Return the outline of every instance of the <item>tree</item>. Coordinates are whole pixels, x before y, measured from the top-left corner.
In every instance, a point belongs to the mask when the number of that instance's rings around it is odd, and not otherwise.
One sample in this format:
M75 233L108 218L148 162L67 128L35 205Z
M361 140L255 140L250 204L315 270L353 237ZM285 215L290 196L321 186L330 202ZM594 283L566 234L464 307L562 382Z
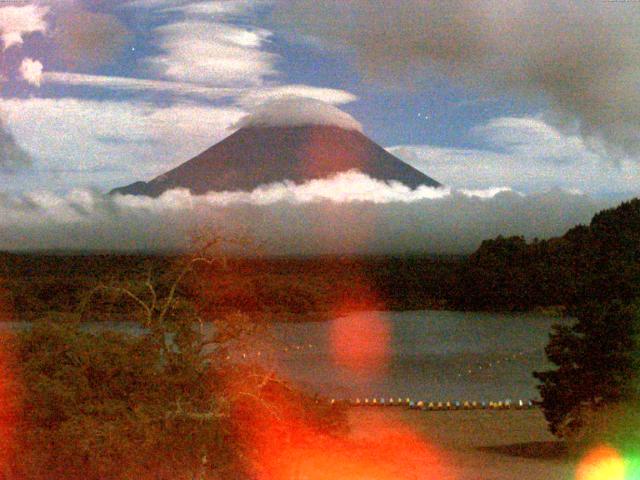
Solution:
M257 419L273 417L276 425L282 417L282 405L295 404L298 408L296 415L313 418L320 426L325 412L307 397L266 371L254 365L238 365L228 361L228 350L256 332L260 326L247 315L236 314L208 317L206 308L191 300L187 291L201 275L206 277L220 258L215 254L217 241L209 242L196 253L182 259L157 283L150 273L143 284L119 282L95 288L83 303L80 315L41 321L19 335L16 348L24 392L24 402L16 436L17 454L13 461L11 478L82 479L94 480L139 478L203 480L221 475L234 479L249 467L245 460L255 438L252 428ZM102 301L130 300L131 319L136 319L144 329L139 334L88 330L80 320L90 311L97 294ZM274 405L273 391L277 397L292 400ZM208 335L203 327L205 322L214 324Z
M137 477L152 473L158 478L174 478L180 472L196 471L203 453L203 445L217 446L216 440L224 428L221 422L196 422L173 414L177 402L188 392L188 409L213 409L216 400L207 387L207 372L184 368L180 371L161 361L161 353L150 335L137 336L107 331L97 333L87 332L77 321L57 322L44 321L34 324L31 330L20 334L18 356L25 392L22 420L17 441L22 445L15 466L17 476L27 478L116 479Z
M538 386L542 399L541 406L552 433L560 437L570 437L579 433L585 423L585 412L597 410L622 402L635 401L638 397L637 385L638 375L637 343L638 325L638 309L636 305L628 305L618 300L604 304L592 303L581 306L576 324L569 326L555 326L545 351L548 358L558 368L533 374L542 383Z
M82 304L80 316L36 323L31 330L22 333L18 339L18 358L26 391L19 440L24 446L15 467L19 475L31 478L52 478L115 479L151 476L155 478L202 478L206 469L222 468L232 456L232 444L226 437L230 431L227 399L221 393L219 373L225 369L220 363L225 344L247 331L249 322L235 322L224 329L224 319L217 319L218 326L210 338L204 338L197 306L182 294L185 279L194 273L197 264L212 264L217 257L211 252L218 244L214 241L176 263L161 282L154 281L150 273L142 287L136 282L118 282L93 289ZM129 299L131 315L144 329L142 334L89 331L78 321L92 309L97 294L105 302Z

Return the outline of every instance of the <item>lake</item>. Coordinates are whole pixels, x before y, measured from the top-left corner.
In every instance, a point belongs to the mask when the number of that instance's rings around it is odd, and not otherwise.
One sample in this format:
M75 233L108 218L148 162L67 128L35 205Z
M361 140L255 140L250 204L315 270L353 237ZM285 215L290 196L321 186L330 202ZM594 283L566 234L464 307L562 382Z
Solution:
M277 371L311 390L338 397L407 397L429 401L529 399L538 398L535 381L530 372L550 367L543 352L553 323L570 323L559 318L529 314L504 314L433 311L415 311L410 312L367 312L355 313L340 320L321 323L281 324L276 326L274 334L287 348L280 351L275 363ZM383 357L378 363L374 358L374 369L364 370L349 364L349 358L336 358L335 345L335 322L355 324L347 336L347 341L360 342L352 331L359 331L366 336L371 324L378 324L371 335L379 334L386 338L387 348L383 351L374 346L375 355ZM353 358L357 361L363 360L357 351ZM380 322L386 327L380 330Z
M257 361L313 393L340 398L368 397L405 398L440 401L481 401L537 398L536 381L531 375L531 371L548 368L544 353L552 324L571 322L560 318L531 314L506 314L435 311L413 311L409 312L359 312L328 322L288 323L275 324L268 339L258 338L249 346L234 353L236 360ZM94 329L106 328L127 331L135 331L137 326L127 323L93 324ZM4 328L16 328L16 324L4 324Z

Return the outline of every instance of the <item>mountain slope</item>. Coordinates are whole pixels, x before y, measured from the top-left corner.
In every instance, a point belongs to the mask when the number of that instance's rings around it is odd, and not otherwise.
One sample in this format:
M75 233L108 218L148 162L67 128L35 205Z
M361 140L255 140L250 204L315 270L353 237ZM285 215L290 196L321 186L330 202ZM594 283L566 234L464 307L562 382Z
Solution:
M204 194L210 191L250 191L262 185L288 180L300 184L310 180L329 177L341 172L355 169L375 179L386 181L398 181L413 189L420 186L439 187L439 183L395 157L357 130L328 125L306 125L302 126L246 126L194 158L148 182L137 182L128 186L115 189L110 193L140 195L156 197L168 190L176 188L187 188L194 194Z

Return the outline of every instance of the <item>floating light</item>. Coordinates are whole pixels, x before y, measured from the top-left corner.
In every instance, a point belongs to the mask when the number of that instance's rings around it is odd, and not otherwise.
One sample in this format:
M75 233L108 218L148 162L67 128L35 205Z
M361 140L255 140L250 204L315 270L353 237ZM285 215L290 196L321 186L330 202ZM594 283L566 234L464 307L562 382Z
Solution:
M576 473L576 480L636 480L634 479L626 479L625 474L625 464L624 460L617 450L610 446L606 445L602 445L593 449L583 458L578 467Z

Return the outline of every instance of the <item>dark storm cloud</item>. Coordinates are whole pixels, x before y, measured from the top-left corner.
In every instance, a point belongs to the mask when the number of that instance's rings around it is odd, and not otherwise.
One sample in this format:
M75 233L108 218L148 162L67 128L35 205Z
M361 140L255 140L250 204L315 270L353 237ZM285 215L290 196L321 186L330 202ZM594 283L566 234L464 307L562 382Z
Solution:
M127 28L113 15L74 9L63 9L57 14L52 34L56 55L60 56L67 68L85 70L92 69L113 62L127 45L130 41L131 35Z
M640 7L637 2L562 2L531 0L452 0L444 2L433 0L374 1L368 0L280 1L274 13L277 23L297 32L313 36L328 45L352 47L357 52L360 64L366 73L389 82L403 83L417 75L432 75L436 72L455 77L480 88L510 89L532 95L544 94L552 106L554 122L569 130L576 130L596 149L605 149L609 155L638 157L640 150Z

